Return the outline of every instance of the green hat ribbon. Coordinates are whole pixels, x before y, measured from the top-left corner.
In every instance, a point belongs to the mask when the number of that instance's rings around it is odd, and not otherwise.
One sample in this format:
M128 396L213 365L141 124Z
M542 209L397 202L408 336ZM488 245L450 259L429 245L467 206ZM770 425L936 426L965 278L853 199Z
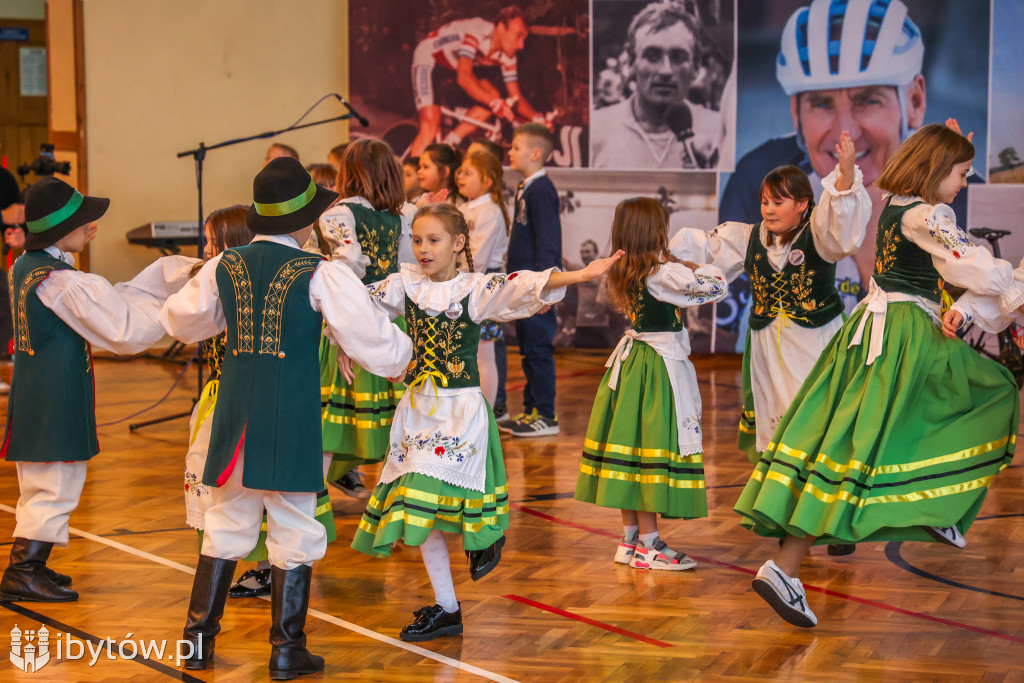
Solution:
M76 190L65 205L61 208L48 215L36 220L27 222L27 226L30 232L35 233L40 233L57 226L74 214L82 204L84 200L83 195Z
M284 216L295 212L301 209L310 203L314 197L317 191L317 185L311 176L309 185L305 191L297 197L283 202L264 204L265 203L254 202L254 206L258 214L265 217Z

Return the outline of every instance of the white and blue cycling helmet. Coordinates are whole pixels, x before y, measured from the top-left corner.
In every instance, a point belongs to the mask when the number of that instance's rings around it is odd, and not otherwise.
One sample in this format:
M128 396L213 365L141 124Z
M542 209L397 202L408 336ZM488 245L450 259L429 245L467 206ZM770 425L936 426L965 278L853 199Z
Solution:
M901 89L921 73L924 51L920 30L909 18L906 5L900 0L813 0L809 6L798 9L789 19L783 31L776 67L777 78L786 94L791 96L805 91L883 85L896 87L903 112L903 135L907 134L906 107Z

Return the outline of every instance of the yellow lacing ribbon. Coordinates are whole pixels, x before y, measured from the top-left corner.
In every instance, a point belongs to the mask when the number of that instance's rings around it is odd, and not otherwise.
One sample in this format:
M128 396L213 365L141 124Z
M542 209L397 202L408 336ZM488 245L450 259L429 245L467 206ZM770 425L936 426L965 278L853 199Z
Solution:
M436 336L437 332L434 318L429 318L427 322L426 339L423 344L424 355L423 362L425 369L420 372L406 390L410 393L410 406L415 409L415 390L418 386L426 384L428 380L433 379L435 399L434 405L428 414L433 415L436 408L438 393L437 384L439 380L444 388L448 387L448 378L436 368L435 363L438 359L436 355Z
M811 322L805 317L797 316L790 312L783 304L783 296L786 292L785 279L782 273L776 272L773 278L773 286L775 290L776 303L770 310L770 316L781 321L777 329L777 341L779 356L779 365L782 366L781 337L781 332L783 327L789 327L791 324L790 320L801 320L807 322Z
M944 287L944 282L941 278L939 281L939 286L941 301L940 317L944 316L946 312L950 309L955 302L951 295Z

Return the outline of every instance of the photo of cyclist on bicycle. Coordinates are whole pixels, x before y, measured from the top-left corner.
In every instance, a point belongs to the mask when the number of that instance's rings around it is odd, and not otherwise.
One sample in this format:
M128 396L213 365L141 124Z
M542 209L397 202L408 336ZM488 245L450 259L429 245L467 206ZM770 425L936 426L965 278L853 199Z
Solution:
M501 9L492 21L477 17L450 21L434 31L418 44L413 54L412 73L413 90L419 121L419 133L409 149L409 155L418 156L430 144L440 141L456 146L477 129L476 125L464 120L441 140L441 105L435 98L435 90L440 80L454 72L462 103L471 106L464 117L483 121L492 115L512 122L515 112L527 119L543 122L544 117L535 110L520 91L517 55L523 48L530 29L521 8L508 6ZM477 74L474 69L487 66L500 68L502 88Z

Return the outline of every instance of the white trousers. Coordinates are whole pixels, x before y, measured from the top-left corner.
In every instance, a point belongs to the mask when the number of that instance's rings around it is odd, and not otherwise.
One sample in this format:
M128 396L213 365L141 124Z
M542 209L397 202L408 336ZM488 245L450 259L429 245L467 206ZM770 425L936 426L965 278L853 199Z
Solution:
M69 516L78 507L86 476L88 461L69 462L16 462L20 493L16 508L16 524L13 537L31 540L50 542L66 548L69 538Z
M261 527L264 508L267 514L267 545L269 564L288 571L302 565L311 565L326 553L326 531L324 526L315 519L316 493L277 492L244 488L242 484L244 465L244 454L240 452L234 470L224 485L211 489L212 504L206 513L202 554L220 559L239 560L245 557L256 545Z

